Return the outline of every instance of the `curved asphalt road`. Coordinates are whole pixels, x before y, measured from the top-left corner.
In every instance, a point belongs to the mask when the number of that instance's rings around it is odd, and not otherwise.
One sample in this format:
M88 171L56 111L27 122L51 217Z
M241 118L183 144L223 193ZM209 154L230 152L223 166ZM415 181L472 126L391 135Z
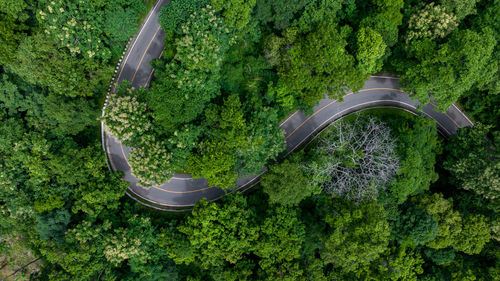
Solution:
M301 147L317 133L333 121L355 111L365 108L381 106L386 106L402 108L415 113L420 112L418 102L413 100L398 87L398 79L393 77L372 76L366 83L363 89L356 94L348 93L342 102L328 99L324 99L315 107L312 115L308 116L301 112L295 112L279 125L285 131L286 150L291 152ZM133 176L127 159L131 148L124 146L114 137L106 132L105 139L105 145L112 168L118 171L123 171L125 175L123 179L130 182L127 194L140 203L153 208L164 210L185 210L190 208L198 201L204 197L210 200L216 200L226 193L218 187L209 187L204 179L193 179L188 175L177 174L168 182L160 186L155 186L145 189L137 184L137 179ZM148 87L153 71L149 61L160 56L164 46L163 42L165 35L158 24L158 16L161 6L165 4L167 0L159 0L144 22L122 65L117 81L129 80L135 88ZM434 111L435 104L431 103L421 107L423 113L436 121L441 134L448 136L454 133L460 127L474 125L454 104L445 113ZM238 190L246 190L259 180L259 176L238 180Z

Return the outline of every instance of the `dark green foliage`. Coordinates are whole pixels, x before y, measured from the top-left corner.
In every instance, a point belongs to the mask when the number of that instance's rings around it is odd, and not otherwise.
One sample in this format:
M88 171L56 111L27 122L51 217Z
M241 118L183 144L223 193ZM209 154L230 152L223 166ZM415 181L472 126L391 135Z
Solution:
M349 90L356 91L362 88L365 78L365 74L355 67L355 60L353 56L347 52L346 47L347 43L346 38L352 30L348 27L339 27L334 24L323 21L315 30L304 37L293 38L291 42L286 42L289 44L293 43L293 45L287 52L288 61L282 62L279 70L280 80L278 87L283 87L282 91L297 100L295 107L305 105L311 106L314 105L327 94L331 98L341 99ZM282 97L278 94L277 100L282 99L284 104L287 104L286 100L289 97Z
M198 11L203 7L204 7L208 4L208 0L173 0L167 2L162 8L159 18L159 21L163 29L168 31L172 31L177 33L181 33L182 29L181 28L182 24L187 21L189 17L193 12Z
M64 240L65 233L71 216L67 209L57 209L55 210L38 216L38 223L36 228L40 235L40 240L45 241L49 239L60 245Z
M251 249L258 238L258 229L253 222L255 214L247 208L246 199L240 194L224 197L222 205L204 200L200 201L194 209L191 216L181 225L176 228L188 239L190 247L193 249L193 259L182 259L179 255L184 253L169 250L171 256L176 262L180 261L188 264L194 261L200 264L203 268L207 269L213 266L220 266L227 262L234 264L243 258L243 255Z
M429 38L411 41L408 47L407 56L409 61L402 62L400 67L402 88L412 94L422 102L426 103L430 101L431 93L440 110L445 110L461 96L475 85L485 83L485 77L490 78L492 74L497 72L497 65L492 62L493 51L496 43L492 29L484 28L478 31L472 30L461 30L452 34L448 42L439 44Z
M328 234L323 237L324 248L320 252L321 258L325 264L330 264L340 269L345 272L355 271L366 266L376 259L387 249L389 240L390 232L389 224L385 218L385 213L382 206L374 202L364 203L360 205L356 205L351 202L343 200L333 200L328 203L329 211L325 218L325 222L329 225L331 229Z
M275 280L276 278L288 280L297 280L302 277L303 272L299 267L299 261L302 245L305 239L305 226L299 219L298 211L290 208L280 206L274 209L270 208L267 213L267 216L262 225L260 237L255 247L254 253L262 259L259 262L261 269L265 271L268 278L267 280Z
M77 0L0 0L0 280L21 266L15 263L6 264L6 254L20 260L19 242L35 260L36 274L20 269L12 279L55 280L319 280L496 280L500 274L498 255L499 224L498 187L498 66L499 12L497 0L441 0L433 4L449 22L429 22L415 28L415 23L429 18L420 12L428 10L431 1L397 0L317 0L267 1L173 0L166 3L159 20L166 31L166 47L161 60L154 61L155 78L150 89L120 89L119 95L135 97L134 106L118 124L136 126L123 135L134 139L135 171L148 179L168 172L182 172L209 179L210 184L230 188L238 177L259 173L272 160L278 161L262 179L262 187L247 194L235 193L218 202L200 201L191 214L168 214L152 211L124 197L128 182L121 180L122 173L109 173L99 139L99 116L105 91L124 46L146 15L146 0L81 1ZM278 123L297 108L308 109L327 94L339 100L347 91L360 89L368 75L380 71L393 71L402 78L402 84L424 103L432 93L442 110L458 99L474 120L489 125L462 129L449 140L436 172L434 167L439 149L435 123L419 117L381 116L390 126L400 162L399 174L375 200L357 204L324 194L309 183L309 175L301 170L315 153L279 158L286 145ZM356 166L348 157L357 159L366 152L359 150L353 154L337 151L343 164ZM440 172L440 182L432 185Z
M291 161L285 159L283 163L270 166L268 171L262 176L261 183L263 190L269 197L269 202L276 203L283 205L289 205L291 206L298 205L303 199L320 192L321 190L318 185L312 185L303 170L300 163L302 158L296 156L291 159Z
M281 30L286 28L291 25L292 22L301 9L311 1L305 0L295 0L291 1L281 0L258 0L255 9L255 18L262 24L266 24L272 22L274 28Z
M438 224L433 217L413 204L406 204L401 207L403 209L394 231L397 238L398 242L411 245L422 245L431 241L435 238L438 232Z
M397 173L398 175L390 185L389 190L392 197L400 204L404 202L409 196L421 193L429 189L430 184L437 180L438 176L434 170L434 166L436 162L436 154L440 149L437 136L437 130L435 121L426 118L409 116L398 116L398 117L387 121L394 131L394 134L398 137L397 144L397 152L400 159L400 167Z
M499 156L497 138L490 138L489 131L489 127L478 124L476 126L459 129L458 133L452 136L446 148L447 156L443 165L453 176L452 180L458 187L475 192L485 198L493 200L498 199L500 195L500 164L498 160Z
M425 255L425 256L433 262L438 265L441 265L449 263L453 261L455 257L455 252L453 249L449 248L437 250L431 248L427 248L423 251Z
M156 73L157 80L146 94L146 101L155 114L155 121L164 128L166 132L173 132L179 125L194 121L202 112L211 99L220 94L220 88L218 84L220 71L225 54L229 47L231 36L220 18L214 15L213 9L205 9L191 13L192 17L182 24L182 37L175 42L177 51L172 61L163 61L164 66Z

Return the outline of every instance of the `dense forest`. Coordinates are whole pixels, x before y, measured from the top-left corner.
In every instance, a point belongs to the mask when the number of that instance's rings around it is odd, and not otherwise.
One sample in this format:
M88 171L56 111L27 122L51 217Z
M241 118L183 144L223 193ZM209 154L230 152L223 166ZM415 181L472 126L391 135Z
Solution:
M171 0L163 6L159 21L166 35L164 54L152 62L155 72L150 88L135 89L125 81L112 93L102 119L101 110L115 68L127 44L154 3L142 0L0 0L0 279L15 280L499 280L500 115L499 72L500 1L496 0ZM400 77L400 87L423 103L434 101L442 111L456 102L476 124L446 138L439 135L434 120L394 110L369 110L332 123L302 150L286 155L284 135L278 124L297 109L308 113L325 96L341 101L347 93L359 91L370 76L382 72ZM134 174L145 187L167 181L175 173L187 173L232 192L236 180L268 168L259 185L245 193L233 192L216 202L201 200L190 212L169 213L150 210L124 195L128 185L119 172L110 172L101 145L100 123L132 150L129 161Z

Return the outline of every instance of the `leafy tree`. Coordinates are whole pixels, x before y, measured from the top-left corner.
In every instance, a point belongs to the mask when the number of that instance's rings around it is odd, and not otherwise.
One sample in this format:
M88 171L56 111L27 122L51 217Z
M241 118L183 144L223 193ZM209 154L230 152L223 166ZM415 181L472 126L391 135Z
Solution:
M393 134L397 137L396 148L400 163L396 178L391 182L389 188L390 196L396 199L397 204L402 204L409 196L421 193L429 189L431 183L437 180L438 176L434 169L436 161L436 154L440 148L438 142L436 125L435 121L421 117L409 117L399 116L396 118L391 118L386 121L393 129Z
M192 212L192 216L188 217L177 229L187 237L192 248L194 249L196 261L201 267L207 269L211 266L218 266L223 265L225 261L235 265L251 248L258 238L258 229L254 224L254 214L252 210L248 208L245 198L241 194L237 193L233 195L224 197L221 204L210 202L206 200L202 200L198 202ZM171 257L175 260L175 256Z
M192 156L189 160L188 166L188 170L193 177L204 177L210 185L227 189L234 187L237 178L236 169L236 158L232 150L227 146L219 142L210 142L208 143L204 143L200 154Z
M438 193L435 193L431 195L424 194L411 199L420 209L425 210L438 224L438 231L435 239L427 243L425 246L436 249L443 249L451 246L457 241L461 231L462 231L462 220L460 214L456 211L453 210L453 202L444 198L442 194Z
M357 48L356 57L358 61L358 67L365 73L375 73L381 69L382 65L380 60L385 53L386 46L381 35L375 31L368 27L362 27L357 33Z
M409 30L406 41L419 38L429 38L434 39L444 37L454 30L458 25L457 19L453 14L449 14L446 8L439 5L434 5L433 1L417 13L412 15L409 20Z
M255 13L254 17L262 24L266 24L272 22L274 28L282 30L290 26L293 20L296 16L301 10L309 1L303 0L284 1L284 0L273 1L269 0L257 0L257 2L254 9Z
M64 48L56 46L50 37L45 34L36 34L29 37L24 37L21 41L19 47L15 53L15 59L12 64L9 64L9 68L28 82L48 87L52 91L57 94L65 95L70 97L83 96L90 96L97 87L108 81L111 75L113 66L107 65L103 65L91 59L79 59L68 54Z
M284 160L284 162L270 166L268 171L263 175L260 183L265 193L269 195L269 202L292 206L297 205L304 199L314 194L318 194L321 190L318 185L311 185L309 180L300 165L300 157L295 157L290 160Z
M387 249L389 240L390 232L389 224L385 218L385 213L382 206L374 202L369 202L358 205L348 201L342 200L334 200L328 207L329 211L325 218L325 222L331 227L330 233L323 238L324 248L320 252L321 258L325 264L332 264L335 268L339 268L343 271L348 272L354 271L366 266L375 260Z
M435 239L438 233L438 223L433 217L423 210L413 204L409 203L403 205L404 210L402 212L394 230L394 232L399 243L410 245L422 245L430 242Z
M425 256L433 262L438 265L441 265L449 263L453 261L455 257L455 253L453 249L449 248L441 249L438 250L430 248L426 248L423 252L424 252Z
M181 29L180 28L183 23L187 21L190 16L195 12L200 10L208 4L207 0L174 0L166 3L162 8L159 17L159 21L163 29L175 32L180 33Z
M165 132L173 132L179 125L191 122L198 118L210 100L220 94L219 77L223 60L230 45L231 36L229 30L211 8L205 8L200 11L193 12L189 18L182 26L182 37L175 42L177 51L172 61L168 62L156 74L158 80L145 95L148 105L154 112L155 121L164 128Z
M484 246L491 238L490 229L487 219L481 215L468 215L463 218L462 230L458 236L456 241L454 245L453 244L455 250L461 251L467 254L476 254L480 253Z
M302 33L307 33L313 31L316 27L324 22L337 22L336 17L337 12L341 9L342 5L342 1L338 0L314 0L308 2L305 6L302 15L294 23L295 27L296 25Z
M18 18L19 17L23 18L27 16L25 13L21 13L28 7L29 0L27 4L25 0L3 0L1 1L0 2L0 11L14 18Z
M410 248L395 247L393 246L390 250L386 251L380 258L376 260L368 267L361 268L357 273L364 278L370 278L374 280L419 280L420 275L424 272L422 266L424 265L424 261L418 252L415 251Z
M368 27L382 36L386 46L389 47L393 47L398 41L399 27L402 23L403 16L401 10L404 5L404 0L372 0L363 7L358 7L357 9L353 9L353 14L349 20L355 22L361 18L360 27ZM363 10L363 16L360 16L355 13L360 10Z
M496 73L498 66L491 63L495 42L491 29L485 28L480 31L468 30L461 30L452 34L447 42L440 45L428 38L420 40L412 40L407 48L407 59L400 62L401 82L402 88L413 95L424 104L430 101L431 95L439 105L438 109L445 110L465 92L478 83L485 84L484 77L491 77L490 73Z
M0 64L8 64L12 63L15 59L15 53L17 49L22 38L22 32L27 28L21 24L17 24L14 17L3 14L0 14L0 45L3 51L0 55ZM0 2L1 3L5 2Z
M280 82L278 86L283 87L297 100L299 104L314 105L327 94L331 98L341 99L347 91L351 90L355 92L362 88L365 80L365 74L359 69L355 67L355 62L354 57L347 52L346 47L347 43L346 39L351 30L347 27L340 28L334 24L324 22L319 24L315 31L310 33L303 38L299 38L297 42L288 50L289 62L279 67Z
M228 26L235 27L240 29L246 26L250 20L252 10L256 3L256 0L210 0L211 3L215 11L222 11L222 13Z
M128 83L124 83L116 92L109 95L107 104L102 118L104 122L105 130L115 136L126 145L135 146L142 145L143 143L142 139L152 129L151 116L145 103L141 102L138 97L138 93L132 89Z
M89 127L94 126L99 115L97 109L94 104L90 101L81 97L73 99L52 94L50 94L45 99L42 107L46 115L54 119L53 126L54 126L53 130L56 135L76 135Z
M144 136L141 142L143 146L132 149L128 161L132 170L132 174L139 179L139 182L142 186L147 188L153 185L160 185L164 183L173 176L172 153L167 150L164 142L160 140L154 135L150 134Z
M265 107L260 110L252 113L248 122L248 133L245 145L237 149L237 157L240 164L237 169L240 174L247 175L260 173L267 162L276 159L278 155L286 149L286 144L284 140L284 131L280 128L278 115L275 109L269 107Z
M476 0L468 0L464 1L452 0L441 0L440 2L447 11L453 12L459 21L460 21L467 16L476 13L476 12L475 4L480 1Z
M256 244L254 253L262 259L259 262L260 267L266 272L268 280L298 280L302 275L303 271L298 268L298 258L300 258L300 253L302 244L305 238L305 231L304 226L298 217L298 212L287 207L280 206L273 209L268 209L267 216L262 225L261 230L260 237Z
M43 214L38 217L38 223L36 227L37 230L40 234L40 240L44 241L49 239L53 241L58 244L61 244L64 240L65 233L71 216L67 209L58 209L53 211L46 214Z
M497 199L500 195L500 164L496 159L498 155L496 143L492 143L488 136L489 127L477 123L474 127L465 127L460 129L456 134L451 137L449 142L446 147L447 156L443 165L453 176L452 181L459 187L464 189L473 191L485 198L490 199Z

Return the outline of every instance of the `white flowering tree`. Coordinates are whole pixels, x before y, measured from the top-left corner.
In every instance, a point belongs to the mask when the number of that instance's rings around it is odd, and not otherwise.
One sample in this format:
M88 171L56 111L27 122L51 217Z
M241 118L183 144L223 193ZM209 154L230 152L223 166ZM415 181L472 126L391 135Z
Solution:
M152 116L145 103L140 102L137 97L137 92L132 89L129 85L125 83L118 89L117 93L110 94L103 118L105 130L115 136L124 144L128 146L134 147L131 151L128 160L132 170L132 174L139 179L139 183L145 187L166 182L172 175L169 171L173 169L172 160L172 154L168 149L167 143L158 140L152 127Z
M438 38L443 38L456 28L458 24L456 17L453 13L447 11L446 8L431 2L417 13L412 15L409 20L409 24L407 38L407 42L413 39L424 38L429 38L433 39Z
M84 58L97 58L106 61L111 58L111 52L105 45L102 39L103 35L104 18L102 13L96 5L91 1L74 1L52 0L42 9L38 11L37 18L44 28L44 32L52 37L63 46L67 47L73 56L81 55Z
M139 184L144 187L147 188L153 185L160 185L169 180L172 176L171 170L173 169L171 162L172 158L172 153L167 151L165 144L157 139L153 134L146 134L142 139L143 146L132 149L129 156L128 160L132 170L132 174L139 180Z
M306 165L305 169L311 173L312 177L311 184L320 183L326 192L355 201L360 201L375 198L380 190L385 189L388 182L397 172L399 165L399 160L395 151L395 143L389 127L374 117L367 118L359 117L352 122L342 120L334 123L323 133L318 138L317 147L313 149L315 160Z
M104 111L103 122L104 120L105 130L109 132L125 144L131 146L135 146L142 145L141 136L150 130L152 126L151 121L151 115L147 108L146 104L138 101L136 94L133 89L124 84L124 85L120 87L116 93L111 93L108 99L108 103Z

